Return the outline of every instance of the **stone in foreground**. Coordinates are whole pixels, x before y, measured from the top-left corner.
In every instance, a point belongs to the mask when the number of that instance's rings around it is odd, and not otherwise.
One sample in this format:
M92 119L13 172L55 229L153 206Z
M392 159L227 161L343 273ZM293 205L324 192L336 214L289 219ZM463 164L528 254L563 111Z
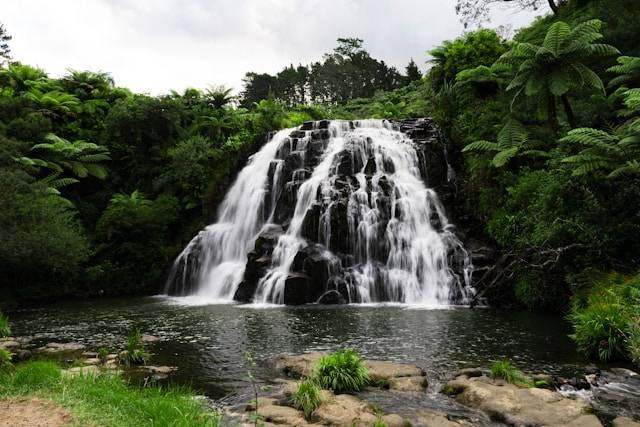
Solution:
M458 402L470 407L483 411L493 420L511 425L554 426L569 426L598 427L602 425L594 415L589 414L591 407L587 402L565 398L558 393L549 390L534 388L523 388L498 380L494 380L485 376L475 377L469 377L465 375L448 382L444 388L447 394L455 396Z

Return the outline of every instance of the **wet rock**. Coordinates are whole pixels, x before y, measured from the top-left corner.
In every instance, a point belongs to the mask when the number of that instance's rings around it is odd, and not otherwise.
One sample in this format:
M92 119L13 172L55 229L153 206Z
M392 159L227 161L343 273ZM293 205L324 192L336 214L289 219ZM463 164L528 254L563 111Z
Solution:
M593 365L587 365L584 369L585 376L586 375L591 375L593 374L598 375L602 372L601 371L597 366Z
M634 377L638 377L639 375L638 373L629 369L623 368L611 368L609 371L617 375L629 378Z
M33 356L33 353L29 350L21 348L17 348L19 349L14 349L10 351L13 353L13 360L18 361L25 361L29 359Z
M401 391L423 391L428 387L428 382L426 376L413 376L409 377L392 377L388 379L389 388L394 390Z
M461 369L456 372L455 376L465 376L469 378L475 377L479 377L485 374L486 374L486 370L484 370L480 368L463 368L465 369Z
M347 302L345 298L343 297L341 293L336 290L330 290L321 296L318 301L319 304L333 305L342 304L346 304Z
M613 420L612 425L614 427L640 427L640 422L639 422L627 417L618 417Z
M473 425L471 422L463 419L450 419L446 414L432 411L420 411L417 415L417 420L420 426L431 427L448 427L469 426Z
M51 342L42 347L38 348L38 352L39 352L51 355L56 355L68 353L78 352L84 350L85 348L84 344L70 342L68 343L63 343Z
M296 426L305 426L312 425L305 420L303 412L291 407L272 404L272 405L259 406L258 412L266 422L270 422L277 425Z
M82 352L81 356L88 358L96 358L99 356L97 352L86 351L88 352Z
M470 407L481 410L494 420L512 425L565 425L574 422L581 418L581 422L591 425L599 425L592 417L584 418L591 411L591 407L587 402L568 399L553 391L535 388L521 388L503 381L491 379L485 376L471 378L460 376L446 384L444 388L447 394L454 395L458 402Z
M369 375L374 384L388 384L389 388L401 391L421 391L425 389L428 384L425 371L416 366L385 361L369 360L365 360L369 373ZM276 362L276 369L291 377L298 378L311 375L319 359L328 353L316 352L290 356L288 355L279 357Z
M86 365L99 365L101 364L101 360L98 358L88 358L82 362Z
M0 339L0 349L10 350L19 348L21 346L19 342L12 338L4 338Z
M142 334L141 341L147 343L151 343L160 341L160 338L156 336L152 335L145 335L147 334L143 335Z
M339 394L327 402L323 402L314 412L314 417L318 418L322 424L329 425L343 426L360 425L372 425L380 418L373 411L370 406L355 396L344 394Z

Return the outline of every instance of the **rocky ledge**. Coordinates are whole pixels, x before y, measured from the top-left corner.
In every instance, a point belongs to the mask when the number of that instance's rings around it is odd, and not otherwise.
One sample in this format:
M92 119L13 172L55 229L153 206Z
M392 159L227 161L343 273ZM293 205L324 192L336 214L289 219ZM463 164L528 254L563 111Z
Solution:
M502 380L489 378L481 369L468 369L459 372L457 376L443 386L442 392L450 396L463 405L482 411L494 421L517 426L552 426L599 427L603 425L599 419L592 413L593 409L590 403L584 400L574 400L563 396L558 392L546 389L527 387L522 387L508 383ZM640 424L628 418L620 417L613 421L613 426L640 427Z
M400 391L422 391L427 388L428 383L425 371L417 366L377 360L365 360L366 364L373 384L377 384L383 388ZM276 369L289 377L298 378L311 376L313 372L314 367L320 358L329 355L326 353L316 352L299 355L287 356L280 356L276 362Z

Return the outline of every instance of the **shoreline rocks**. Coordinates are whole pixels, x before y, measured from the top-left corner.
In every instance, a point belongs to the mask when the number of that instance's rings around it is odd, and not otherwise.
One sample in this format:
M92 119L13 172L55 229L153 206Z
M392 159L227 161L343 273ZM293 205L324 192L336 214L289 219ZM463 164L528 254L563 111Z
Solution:
M554 391L538 388L520 387L498 379L492 379L485 375L473 376L462 374L445 384L442 391L464 405L484 412L493 420L511 425L552 426L570 426L597 427L602 425L598 418L592 414L592 406L586 401L569 399Z

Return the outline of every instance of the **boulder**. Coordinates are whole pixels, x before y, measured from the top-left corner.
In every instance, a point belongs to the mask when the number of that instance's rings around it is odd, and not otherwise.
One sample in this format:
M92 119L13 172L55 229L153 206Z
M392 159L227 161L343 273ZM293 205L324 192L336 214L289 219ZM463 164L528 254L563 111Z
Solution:
M566 425L579 419L583 422L589 421L590 425L599 425L594 423L597 419L582 417L591 411L591 407L586 401L573 400L563 397L559 393L544 389L532 388L523 388L498 380L493 380L485 376L475 377L460 376L445 385L444 390L447 394L455 396L458 402L470 407L481 410L494 420L512 425Z
M416 415L416 420L420 426L429 427L450 427L467 426L471 426L474 424L468 420L462 419L455 419L449 418L446 414L433 411L419 411Z
M355 396L346 394L341 394L328 401L321 404L314 412L314 417L319 419L322 424L327 425L343 426L360 425L372 426L379 418L373 411L370 406Z
M341 293L336 290L331 290L326 292L316 301L320 304L331 305L346 304L347 300L345 299Z

